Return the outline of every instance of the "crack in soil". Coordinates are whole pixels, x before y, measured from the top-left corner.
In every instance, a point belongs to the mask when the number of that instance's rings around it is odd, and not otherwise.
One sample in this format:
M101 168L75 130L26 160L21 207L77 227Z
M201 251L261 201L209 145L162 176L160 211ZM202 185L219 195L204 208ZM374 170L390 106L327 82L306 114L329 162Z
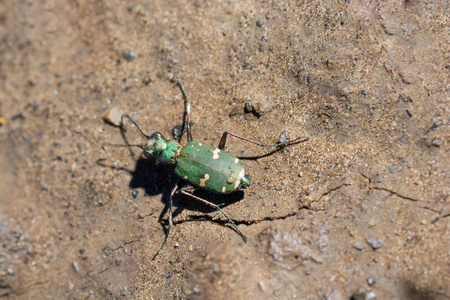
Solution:
M393 191L389 189L381 187L370 187L369 185L369 191L372 190L380 190L388 192L399 197L403 199L412 201L416 202L421 201L421 199L417 199L409 197L402 195L395 191Z
M103 248L102 251L106 256L108 256L113 253L113 252L121 249L128 245L138 242L141 240L142 236L139 236L137 239L129 241L127 241L117 247L113 248L112 247L108 245Z
M419 202L423 201L423 199L415 198L403 195L400 193L390 189L382 187L376 186L372 186L372 179L362 173L360 173L361 176L365 178L368 182L369 188L368 186L367 195L368 195L371 190L375 190L384 191L396 196L402 199L414 202ZM429 210L438 214L441 214L442 212L427 206L423 206L417 205L416 206L423 209Z
M261 219L253 220L234 220L232 219L235 224L238 225L246 225L248 226L256 224L267 221L283 220L296 215L298 214L298 211L297 211L281 216L270 217L266 217ZM208 221L219 224L224 225L229 224L229 222L225 220L217 219L209 215L203 215L201 216L190 216L188 217L190 218L172 222L174 225L195 221Z
M138 239L129 241L124 243L117 247L112 249L112 251L116 251L121 249L130 244L132 244L140 241L142 236L141 235Z
M384 187L372 186L372 179L364 174L362 173L360 173L361 176L365 178L368 182L369 188L368 186L367 194L372 190L378 190L385 191L393 195L395 195L399 197L400 198L411 201L416 202L423 201L420 199L418 199L406 196L401 194L397 192Z
M319 201L325 196L345 186L350 186L353 184L349 183L344 183L334 188L332 188L326 192L321 195L317 201Z

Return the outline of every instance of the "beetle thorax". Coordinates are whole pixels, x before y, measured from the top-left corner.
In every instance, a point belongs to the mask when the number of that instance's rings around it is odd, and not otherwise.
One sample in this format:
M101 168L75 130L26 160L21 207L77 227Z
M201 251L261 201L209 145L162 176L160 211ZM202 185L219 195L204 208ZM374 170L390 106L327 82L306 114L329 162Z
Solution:
M174 140L167 140L159 133L155 133L150 136L144 148L144 155L149 156L155 157L159 161L163 163L170 164L175 164L177 158L180 154L181 147L183 146Z

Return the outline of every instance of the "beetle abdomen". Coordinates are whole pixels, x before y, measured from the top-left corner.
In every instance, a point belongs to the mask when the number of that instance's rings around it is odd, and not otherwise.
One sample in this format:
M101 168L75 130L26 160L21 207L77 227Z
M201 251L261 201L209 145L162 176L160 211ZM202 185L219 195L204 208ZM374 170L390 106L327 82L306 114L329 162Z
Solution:
M177 164L175 170L176 174L192 184L216 193L229 193L238 189L245 174L244 168L237 157L223 150L211 146L196 142L191 141L181 150L180 155L177 160Z

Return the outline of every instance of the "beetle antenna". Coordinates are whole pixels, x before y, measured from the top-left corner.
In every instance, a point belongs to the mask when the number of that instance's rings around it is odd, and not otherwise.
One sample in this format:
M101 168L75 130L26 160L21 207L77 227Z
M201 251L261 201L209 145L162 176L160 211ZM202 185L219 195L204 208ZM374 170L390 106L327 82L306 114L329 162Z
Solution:
M299 137L284 144L283 143L279 143L278 145L279 147L283 147L298 143L300 140L305 141L309 139L309 137L307 136L302 136L304 137Z
M187 136L188 142L192 141L192 137L190 121L190 116L191 106L186 92L183 86L179 80L174 76L172 76L172 81L176 83L179 87L182 93L184 99L185 107L185 111L183 117L183 125L181 133L179 140L179 142L181 141L181 137L185 129L187 129Z
M124 117L128 118L135 126L138 130L142 137L148 140L150 137L147 135L143 133L143 132L134 120L128 115L122 115L121 118L121 127L124 131L125 130L123 121Z

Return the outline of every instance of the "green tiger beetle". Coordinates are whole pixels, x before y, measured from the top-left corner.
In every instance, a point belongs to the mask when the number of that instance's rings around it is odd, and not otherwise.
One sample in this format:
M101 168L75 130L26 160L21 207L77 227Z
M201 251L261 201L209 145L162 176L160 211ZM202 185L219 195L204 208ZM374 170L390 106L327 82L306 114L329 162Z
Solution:
M274 144L263 144L243 137L230 132L224 132L217 148L193 141L191 130L192 123L190 119L191 107L184 87L174 76L171 80L176 83L180 89L184 99L185 109L181 134L186 130L188 143L183 147L177 140L164 138L161 133L156 132L149 136L145 134L129 115L121 115L121 129L125 131L123 124L124 118L128 118L146 141L145 145L141 146L146 157L152 157L165 164L175 165L175 172L180 178L171 191L169 201L169 223L165 238L157 253L153 256L153 260L157 257L167 242L173 222L172 217L172 211L173 197L176 193L180 193L209 205L222 213L237 233L246 241L246 237L239 229L234 222L219 206L193 194L196 189L202 189L219 194L226 194L245 189L250 185L251 181L238 157L224 150L228 134L229 135L263 147L278 147L278 150L306 139L309 137L302 137L289 141L284 130L278 142ZM190 184L180 187L181 180Z

